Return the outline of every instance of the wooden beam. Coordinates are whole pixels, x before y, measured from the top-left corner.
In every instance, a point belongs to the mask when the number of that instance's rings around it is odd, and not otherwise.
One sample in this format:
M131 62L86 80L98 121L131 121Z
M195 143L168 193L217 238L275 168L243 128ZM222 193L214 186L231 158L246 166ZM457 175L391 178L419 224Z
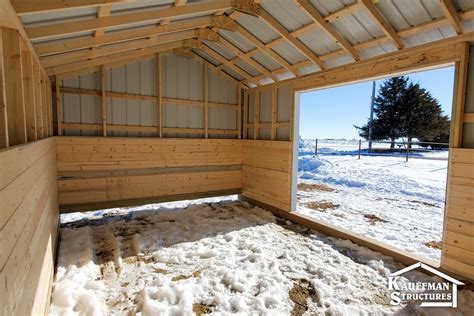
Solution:
M41 60L44 67L49 68L70 63L75 63L81 61L90 60L96 58L112 55L123 52L127 52L139 49L142 49L155 46L193 38L195 36L195 32L191 30L181 32L162 35L145 39L140 39L119 43L113 45L92 50L70 52L51 56L43 57Z
M255 92L254 109L254 117L253 139L255 140L259 138L260 124L260 91L256 91L258 92Z
M125 25L169 18L194 14L210 12L231 8L231 0L216 0L218 1L207 2L183 6L160 9L153 9L139 12L103 17L99 17L83 20L79 23L77 21L52 24L27 28L26 31L30 39L41 39L66 34L73 34L82 32L91 31Z
M186 4L187 2L187 0L175 0L174 5L176 7L182 6ZM168 25L170 23L170 19L168 18L164 18L166 19L162 19L159 23L159 25Z
M237 138L240 139L242 138L242 84L239 82L237 85L237 103L238 107L237 112L237 128L239 132Z
M313 5L307 0L297 0L297 3L301 9L302 9L310 16L312 20L325 30L345 51L353 57L356 61L360 59L359 54L349 42L341 35L330 25Z
M442 10L445 15L450 22L451 25L457 34L462 34L463 32L463 28L460 17L459 17L458 13L453 4L452 0L439 0L439 3Z
M316 64L322 69L326 68L324 64L316 54L312 51L303 43L298 39L291 35L289 31L282 25L272 16L262 8L261 9L260 17L264 20L278 33L287 40L295 47L304 55L311 60Z
M402 49L404 45L401 40L397 33L393 27L388 21L378 10L371 0L358 0L364 7L369 14L380 27L387 37L390 38L393 43L397 49Z
M57 131L57 135L60 136L62 135L62 125L61 125L63 120L62 117L62 98L61 85L62 81L60 77L56 75L55 86L56 103L56 107L57 125L56 123Z
M259 85L258 81L254 80L251 74L246 73L244 70L238 67L221 55L214 51L214 50L203 44L198 49L202 50L208 54L213 58L237 73L249 82L254 84L258 86Z
M162 45L158 45L137 50L118 54L104 56L90 60L76 62L58 66L47 68L47 73L50 75L55 75L74 71L85 68L110 64L118 62L126 61L130 61L130 63L143 57L144 56L152 56L157 53L166 51L174 49L182 46L183 45L182 41L174 42Z
M256 69L261 73L267 76L272 79L272 80L277 81L277 76L273 74L267 69L256 61L250 57L249 57L243 52L233 44L222 36L217 33L219 37L220 44L225 48L234 53L237 57L238 58L244 61Z
M461 55L459 60L455 66L455 83L453 99L452 120L450 136L450 147L458 148L462 147L463 124L465 103L466 98L467 80L469 68L469 44L464 42L461 51Z
M40 139L44 138L44 134L43 111L43 107L42 90L41 77L42 73L40 69L41 67L34 60L33 67L34 74L35 96L36 118L37 134L37 138Z
M249 96L247 92L248 91L244 91L243 104L243 139L247 139L248 137L248 100Z
M3 32L0 32L0 149L9 147L8 126L7 101L6 92L6 84L5 69L3 51Z
M208 109L208 88L209 90L208 81L208 63L204 63L203 68L203 84L204 106L203 115L204 121L203 119L205 133L204 134L205 138L208 138L208 124L209 126L208 117L209 116Z
M162 62L161 55L159 52L155 57L156 71L155 69L156 74L157 94L158 111L158 115L159 137L163 137L163 118L162 97L162 68L161 64Z
M111 12L112 5L111 4L107 4L107 5L98 6L97 9L97 17L101 17L110 16ZM94 37L104 35L105 32L104 29L99 29L101 30L95 30L94 33Z
M21 58L20 37L19 33L17 30L6 28L0 28L0 32L2 32L3 60L5 78L4 87L6 95L6 101L8 120L8 125L9 145L11 146L28 142L27 141L24 99L23 90L23 84Z
M274 86L271 90L272 95L271 104L271 140L275 140L277 133L277 127L276 129L277 123L277 109L278 103L277 105L278 100L277 93L278 93L278 89Z
M107 84L106 77L106 70L104 66L102 66L101 69L101 106L102 126L102 130L103 136L107 136L107 101L106 88Z
M22 50L21 53L22 70L23 88L24 93L25 115L25 121L28 141L32 141L37 140L36 123L35 101L35 97L33 75L33 58L31 53L27 50Z
M127 41L135 39L144 38L163 34L195 29L211 25L212 17L201 17L199 18L191 19L182 21L172 22L168 25L164 26L160 26L146 27L108 33L95 37L81 37L76 39L66 40L51 43L35 44L35 50L39 56L43 56L81 49Z
M29 38L27 35L22 22L16 13L14 8L9 0L0 0L0 27L4 27L17 30L22 38L26 43L28 50L32 53L35 60L40 65L40 61L37 55ZM45 75L46 73L42 67L41 70Z
M13 6L18 14L21 15L36 13L41 12L47 12L68 9L84 7L97 6L104 6L111 5L117 3L123 3L137 1L135 0L60 0L62 1L54 0L43 0L39 1L35 0L13 0L12 2Z

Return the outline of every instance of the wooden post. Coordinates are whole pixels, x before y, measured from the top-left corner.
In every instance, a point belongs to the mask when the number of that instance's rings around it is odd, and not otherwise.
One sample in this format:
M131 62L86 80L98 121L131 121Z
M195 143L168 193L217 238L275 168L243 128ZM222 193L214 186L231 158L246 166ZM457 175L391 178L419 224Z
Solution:
M102 111L101 109L102 117L102 126L103 136L107 136L107 103L106 86L107 82L106 81L106 71L105 66L101 66L101 99Z
M48 134L49 136L53 136L53 124L52 105L52 88L51 83L48 77L46 76L45 75L46 87L47 102L48 118Z
M3 42L2 37L3 32L0 32L0 149L9 147L8 128L7 100L6 97L6 86L4 68L3 46Z
M33 64L34 91L35 93L35 106L37 134L37 138L40 139L44 138L44 134L43 111L43 107L41 79L41 72L40 67L36 61L34 61Z
M6 95L6 103L7 111L9 144L10 146L20 144L27 142L26 124L25 115L21 58L20 45L20 37L18 31L6 28L1 28L2 37L4 73L9 79L4 81L4 91Z
M469 43L464 43L464 47L460 61L456 62L455 67L455 78L454 96L452 114L452 125L450 142L450 146L456 148L460 148L462 145L463 121L465 100L466 94L466 89L468 72L469 56Z
M258 139L259 137L259 133L260 109L260 91L256 91L255 93L254 110L254 140Z
M272 102L271 106L272 106L271 126L271 140L273 140L276 138L277 132L276 124L277 122L277 96L278 90L274 85L272 88Z
M49 137L49 122L48 109L49 105L47 95L47 82L46 84L47 77L43 74L41 72L41 87L42 107L42 117L43 122L44 138Z
M23 88L24 93L25 115L25 121L27 133L27 137L30 142L37 139L35 112L35 96L34 91L33 72L32 53L22 48L21 53L22 70Z
M242 138L242 90L242 84L240 81L237 85L237 102L238 106L237 111L237 127L238 133L237 138L240 139Z
M162 132L163 121L162 116L163 118L162 103L162 87L161 58L161 54L159 53L155 55L155 60L156 68L155 66L157 85L157 93L158 113L158 117L159 137L163 137L163 130Z
M246 139L248 138L248 94L245 90L244 92L243 99L243 138Z
M208 63L204 61L203 68L203 72L204 92L204 124L205 138L208 138Z
M56 104L57 124L57 134L58 136L62 136L62 126L61 128L62 120L62 102L61 83L62 79L58 76L56 76L56 84L55 82L56 88Z

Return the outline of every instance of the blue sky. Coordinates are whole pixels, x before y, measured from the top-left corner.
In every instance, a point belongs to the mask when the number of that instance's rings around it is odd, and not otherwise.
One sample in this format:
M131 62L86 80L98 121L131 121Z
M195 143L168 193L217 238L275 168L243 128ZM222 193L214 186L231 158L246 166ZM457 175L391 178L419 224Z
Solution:
M320 90L301 94L300 135L304 138L334 138L359 139L357 131L352 125L361 126L366 122L370 114L370 101L372 90L372 81L367 82ZM449 67L434 70L410 74L408 77L415 82L419 82L422 87L427 89L440 103L445 113L450 116L451 112L454 78L454 67ZM377 80L376 93L383 80Z

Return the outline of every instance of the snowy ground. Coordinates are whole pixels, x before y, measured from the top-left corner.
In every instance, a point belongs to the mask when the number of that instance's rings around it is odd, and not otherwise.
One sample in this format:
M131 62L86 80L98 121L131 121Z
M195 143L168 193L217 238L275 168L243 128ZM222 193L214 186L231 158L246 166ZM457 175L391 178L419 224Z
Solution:
M322 154L316 158L310 154L312 141L305 141L300 144L299 173L298 212L353 231L432 260L440 260L440 243L442 236L447 166L447 160L410 159L407 163L402 157L362 157L359 161L356 154L351 154L350 149L353 141L335 141L319 144ZM447 157L447 150L420 155L437 158Z
M167 209L160 205L152 205L140 208L117 209L79 215L63 215L57 267L51 305L51 314L97 315L118 314L132 315L136 313L144 315L189 315L201 313L255 315L300 315L305 312L309 315L329 314L334 315L387 314L396 313L401 315L424 314L441 315L442 311L438 309L419 311L415 304L397 307L390 306L386 275L403 267L380 254L346 241L328 237L276 218L271 213L241 201L215 201L203 204L182 202L178 204L166 203L167 207L177 206L177 209ZM459 310L447 309L443 314L467 315L474 310L474 292L462 290L459 294ZM415 271L404 275L411 280L428 280L428 276Z

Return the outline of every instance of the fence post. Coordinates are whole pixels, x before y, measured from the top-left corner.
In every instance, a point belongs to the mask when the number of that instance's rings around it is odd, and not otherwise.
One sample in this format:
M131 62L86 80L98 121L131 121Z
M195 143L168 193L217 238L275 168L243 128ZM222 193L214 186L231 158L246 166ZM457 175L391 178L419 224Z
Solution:
M358 158L360 161L361 155L361 141L359 138L359 147Z
M315 157L319 156L318 155L318 139L315 139Z
M406 162L408 162L409 157L409 153L410 143L411 142L407 141L406 150Z

